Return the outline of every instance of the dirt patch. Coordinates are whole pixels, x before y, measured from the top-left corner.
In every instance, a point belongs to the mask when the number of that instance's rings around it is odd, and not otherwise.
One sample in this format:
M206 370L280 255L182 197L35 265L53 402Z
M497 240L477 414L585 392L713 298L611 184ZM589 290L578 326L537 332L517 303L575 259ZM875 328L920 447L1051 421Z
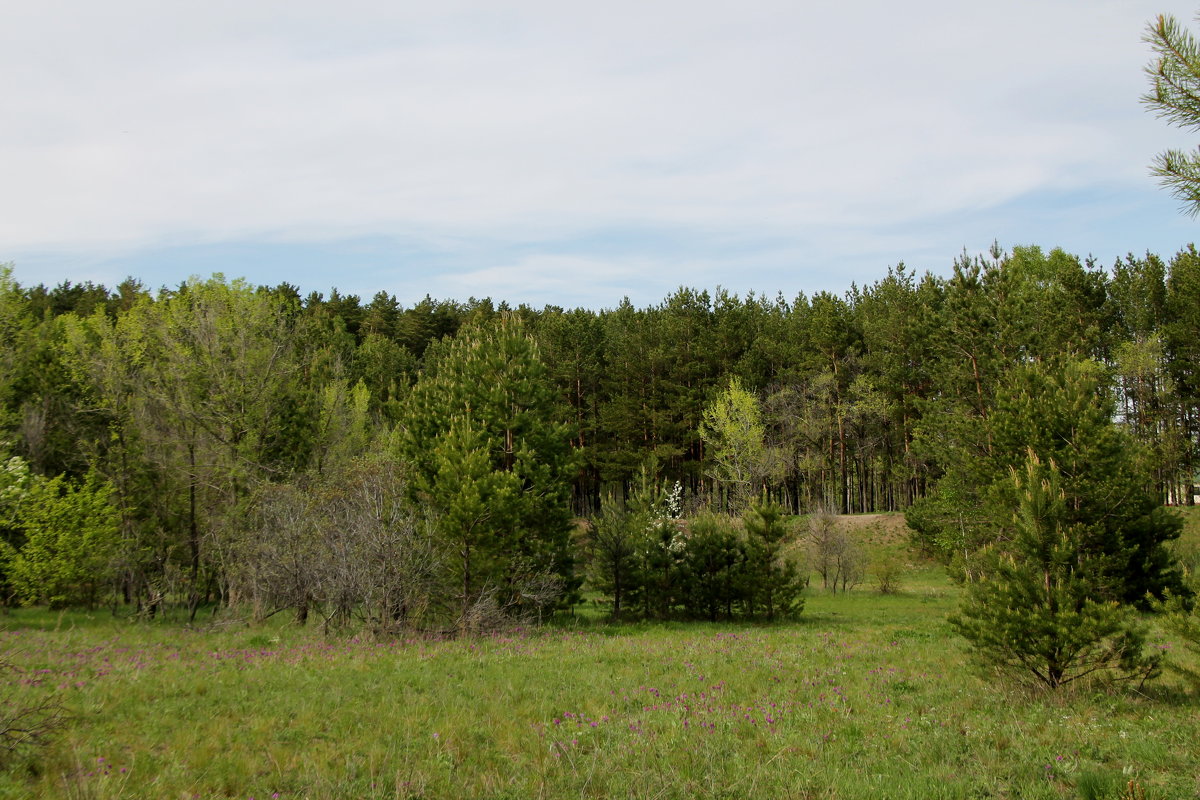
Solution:
M911 532L906 524L903 513L892 513L859 514L851 515L839 515L837 519L838 525L855 534L856 539L863 544L894 547L908 545Z

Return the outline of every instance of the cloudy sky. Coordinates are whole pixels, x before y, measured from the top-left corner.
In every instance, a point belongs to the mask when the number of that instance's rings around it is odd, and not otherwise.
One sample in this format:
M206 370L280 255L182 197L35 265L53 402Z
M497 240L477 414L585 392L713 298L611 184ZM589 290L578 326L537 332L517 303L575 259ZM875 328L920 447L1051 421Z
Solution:
M1025 244L1062 248L1108 265L1126 252L1171 254L1198 237L1198 227L1148 175L1148 161L1167 146L1193 147L1200 137L1170 128L1142 108L1145 25L1160 12L1191 22L1197 8L1177 0L1013 0L1003 3L766 0L437 2L383 1L120 0L92 3L43 1L7 4L0 34L0 262L11 262L21 284L90 280L112 285L131 274L153 288L219 272L263 285L287 281L307 292L335 287L368 298L382 288L408 305L424 296L610 308L627 295L638 305L657 302L679 285L787 295L873 282L897 262L943 274L959 253Z

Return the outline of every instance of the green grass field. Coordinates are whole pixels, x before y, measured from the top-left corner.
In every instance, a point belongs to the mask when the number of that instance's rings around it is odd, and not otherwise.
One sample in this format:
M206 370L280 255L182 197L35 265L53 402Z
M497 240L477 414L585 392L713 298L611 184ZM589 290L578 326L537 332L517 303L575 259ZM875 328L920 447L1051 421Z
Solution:
M2 649L21 669L4 677L26 702L49 692L61 696L73 719L44 747L10 761L0 776L0 797L25 798L776 798L1200 798L1200 705L1168 675L1140 691L1094 685L1047 696L975 670L945 621L959 593L936 567L909 562L901 594L881 596L868 588L838 596L810 590L801 620L777 625L644 624L609 626L583 614L552 627L475 640L385 642L320 636L316 629L230 625L190 631L174 623L134 624L106 615L21 610L0 620ZM1193 518L1185 548L1200 540L1200 518ZM1159 635L1155 645L1173 650L1173 642Z

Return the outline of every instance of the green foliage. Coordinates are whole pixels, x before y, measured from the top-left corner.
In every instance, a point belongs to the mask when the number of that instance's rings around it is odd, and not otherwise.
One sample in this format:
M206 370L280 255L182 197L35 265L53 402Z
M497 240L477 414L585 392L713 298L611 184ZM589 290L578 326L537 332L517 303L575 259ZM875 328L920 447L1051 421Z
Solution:
M68 473L76 477L86 472L87 466L78 442L104 429L104 421L96 416L75 413L81 388L72 381L59 356L61 327L50 309L38 314L33 297L28 297L12 279L10 267L0 263L0 430L15 452L29 462L31 469L40 474Z
M782 507L764 498L751 506L743 519L747 542L747 559L748 577L745 588L747 610L752 615L761 615L769 620L797 615L804 609L802 593L804 582L795 561L786 554L785 550L793 538Z
M730 379L729 385L705 408L699 434L708 447L713 466L709 475L730 491L732 508L742 510L749 501L777 471L775 455L765 442L766 433L758 400L754 395L743 388L740 380L735 377Z
M319 425L313 432L313 454L315 471L320 472L340 466L368 451L372 438L373 421L370 415L370 391L361 379L351 387L345 379L333 379L326 385L320 395Z
M1144 654L1142 628L1136 623L1130 610L1105 597L1107 563L1088 543L1093 537L1087 525L1073 520L1062 474L1054 462L1041 462L1031 450L1023 469L1009 476L1017 501L1011 540L989 550L982 579L971 584L959 613L950 622L969 641L984 662L1034 679L1052 689L1098 672L1109 673L1121 679L1147 679L1157 674L1158 659Z
M727 516L702 513L685 522L663 512L672 495L654 503L649 493L640 492L620 511L608 508L592 524L590 540L592 587L612 598L614 619L626 608L639 608L644 617L679 617L714 621L746 616L770 620L797 615L803 610L803 581L795 564L784 552L792 537L780 506L764 501L753 505L746 515L741 529Z
M70 482L61 477L33 480L17 504L16 522L23 541L18 548L8 548L8 578L17 598L25 603L43 602L55 606L75 604L94 605L103 586L110 581L113 573L113 560L119 545L119 515L112 503L112 487L92 473L83 483Z
M1190 503L1196 492L1197 469L1200 465L1200 443L1195 435L1194 420L1200 418L1200 338L1195 334L1200 328L1200 255L1193 245L1180 252L1172 259L1166 285L1162 331L1165 350L1165 371L1170 383L1171 392L1163 392L1166 406L1155 415L1167 421L1167 429L1179 446L1166 451L1160 468L1165 475L1175 478L1177 486L1176 495L1181 503Z
M1167 589L1182 591L1181 577L1166 544L1179 536L1181 522L1162 508L1148 491L1145 463L1139 460L1137 444L1112 422L1114 406L1106 391L1104 375L1094 362L1069 362L1063 365L1016 371L1011 391L998 398L990 429L993 438L991 463L984 466L994 474L1006 465L1014 465L1014 455L1024 447L1032 449L1043 461L1054 463L1061 474L1069 525L1082 525L1089 532L1083 545L1100 566L1103 596L1123 602L1140 603L1148 592L1157 596ZM1012 482L993 482L991 496L999 503L1013 507Z
M600 514L590 521L587 542L589 571L588 578L591 587L612 599L612 617L618 621L628 606L630 598L641 598L645 603L647 554L655 545L655 535L657 528L667 523L656 503L656 497L644 468L641 484L624 504L613 498L604 503Z
M442 535L456 553L457 575L464 609L489 590L502 590L508 598L520 598L522 585L548 575L559 576L570 590L575 584L569 544L570 519L569 490L577 461L571 448L572 430L564 421L565 411L550 385L536 345L516 319L508 317L493 327L468 330L454 340L445 340L406 400L398 447L403 458L413 466L410 488L413 498L428 505L435 515Z
M949 277L894 268L879 282L846 292L767 298L681 288L649 308L624 302L609 311L509 308L504 302L423 300L407 310L387 291L363 304L357 296L311 294L302 302L295 286L257 287L216 276L152 294L132 279L111 292L92 284L22 287L0 266L0 435L36 474L80 478L94 468L112 483L122 513L119 588L129 603L153 614L163 598L193 605L221 597L250 497L299 474L335 474L379 442L404 440L447 360L458 361L469 346L517 324L540 360L538 383L550 413L531 413L528 429L562 426L571 468L551 468L563 508L589 518L604 513L607 497L629 497L641 465L652 459L655 484L679 483L693 504L741 509L764 488L792 514L819 508L845 512L910 509L923 544L943 554L964 580L979 573L978 551L1005 535L1007 469L1023 460L1027 436L1063 469L1069 495L1078 489L1084 524L1103 516L1094 546L1111 554L1111 588L1127 601L1174 585L1159 544L1170 540L1172 523L1155 504L1189 502L1200 463L1195 421L1200 418L1200 259L1192 247L1167 259L1127 257L1107 272L1060 250L996 247L988 254L958 258ZM449 372L441 384L452 401L420 442L441 442L442 452L413 446L421 466L412 483L441 479L451 495L461 578L479 588L505 573L503 551L518 553L519 573L536 578L564 549L517 529L540 514L526 496L542 478L506 461L502 422L490 377L509 369L499 354L487 368ZM1028 373L1053 373L1060 354L1100 363L1095 388L1070 396ZM1110 481L1080 481L1068 474L1071 446ZM682 600L658 593L654 613L682 614ZM1107 414L1126 435L1115 439L1097 425ZM655 575L671 575L660 546ZM653 536L680 541L684 531L662 529ZM1081 408L1086 425L1063 426ZM425 400L410 395L419 374ZM545 528L565 529L565 511ZM622 610L643 604L636 589Z
M1200 42L1171 15L1160 15L1148 26L1143 38L1153 49L1155 56L1145 70L1152 83L1152 89L1142 97L1142 102L1159 117L1177 126L1193 132L1200 129ZM1200 212L1200 155L1173 148L1158 154L1152 166L1152 173L1182 204L1182 210L1193 216Z
M208 280L192 279L173 291L163 290L155 297L135 292L123 293L120 313L60 316L59 358L81 392L79 417L100 419L100 429L78 443L93 467L108 477L121 501L124 545L120 567L123 596L154 615L164 597L184 598L192 610L216 594L251 497L264 485L311 467L316 472L337 470L383 435L376 418L383 405L349 367L355 340L324 304L303 315L292 287L264 290L217 275ZM364 355L366 374L388 358L366 358L388 349L372 340Z
M971 577L964 570L964 563L987 542L986 531L981 531L982 523L979 506L960 483L945 475L932 493L914 503L905 511L906 524L912 532L913 543L927 555L938 556L953 567L952 574L958 578Z
M29 311L22 299L17 285L12 276L12 264L0 263L0 423L6 431L12 427L21 392L18 378L33 324Z
M963 577L972 578L978 570L975 556L990 544L1007 539L1010 515L1019 498L1010 471L1022 468L1029 451L1044 463L1054 463L1060 475L1066 526L1080 526L1086 538L1080 543L1099 570L1097 589L1105 599L1137 603L1149 592L1159 597L1165 589L1181 590L1180 575L1165 544L1178 536L1181 524L1158 504L1147 489L1148 481L1134 441L1113 423L1114 409L1100 365L1089 361L1060 361L1022 366L1012 371L997 394L990 414L943 429L962 446L933 494L910 508L907 519L922 541L934 546L956 563Z
M5 598L12 594L8 566L23 541L23 534L21 528L21 503L27 495L31 484L34 479L25 460L17 456L11 456L0 463L0 590Z
M901 590L901 580L903 569L899 559L893 555L889 555L877 560L873 566L871 572L876 582L876 587L880 594L895 594Z
M20 502L26 495L32 478L27 462L17 456L11 456L0 464L0 527L11 527L17 525Z
M708 513L691 519L681 554L675 586L676 597L687 617L714 621L733 618L736 605L742 604L748 592L751 579L746 542L733 530L729 519Z

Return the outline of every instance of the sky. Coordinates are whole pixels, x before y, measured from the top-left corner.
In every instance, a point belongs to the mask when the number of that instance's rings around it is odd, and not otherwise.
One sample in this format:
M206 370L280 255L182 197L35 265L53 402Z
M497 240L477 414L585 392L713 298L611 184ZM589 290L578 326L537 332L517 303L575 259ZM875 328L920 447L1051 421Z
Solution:
M1199 226L1149 174L1148 163L1165 147L1194 148L1200 138L1157 119L1141 105L1151 53L1141 36L1157 13L1172 14L1200 32L1195 6L1173 0L1010 0L1004 3L759 0L611 0L602 4L539 0L500 2L173 0L7 2L0 37L0 256L22 285L91 281L112 286L131 275L153 289L212 274L369 298L384 290L408 306L424 297L610 309L627 296L637 305L654 305L680 286L786 296L871 284L897 264L945 275L958 255L1023 245L1059 248L1108 266L1127 253L1170 255L1197 239Z

